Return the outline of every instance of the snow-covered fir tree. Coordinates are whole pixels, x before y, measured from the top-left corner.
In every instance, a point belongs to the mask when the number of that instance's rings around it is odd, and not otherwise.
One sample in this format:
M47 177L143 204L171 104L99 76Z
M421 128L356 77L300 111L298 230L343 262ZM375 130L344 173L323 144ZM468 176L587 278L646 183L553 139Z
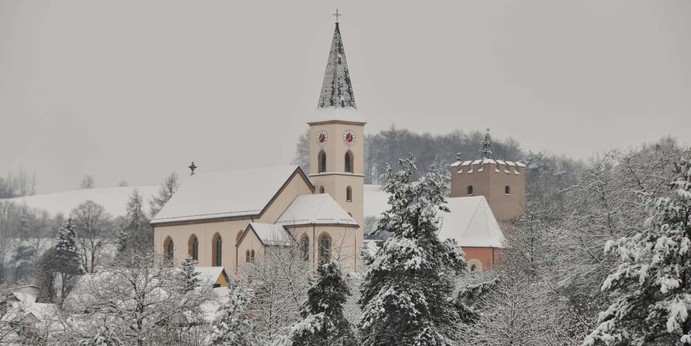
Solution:
M256 344L253 336L248 308L252 295L250 291L242 287L229 284L228 300L220 307L212 327L212 333L210 339L211 344L216 345L229 345L246 346Z
M82 274L82 269L80 263L80 257L77 245L77 236L71 219L68 219L67 224L58 231L55 248L55 268L59 275L60 281L60 301L62 302L66 297L74 286L78 275Z
M184 293L192 291L199 287L201 283L200 273L195 270L195 266L197 265L197 261L188 256L182 261L179 275L181 276L182 286L180 289Z
M362 286L360 303L364 312L360 325L361 343L367 345L452 345L457 337L457 327L459 316L451 301L455 275L465 269L465 263L461 253L440 241L437 235L438 228L437 211L448 211L444 194L447 184L441 173L434 167L417 181L410 181L416 170L413 157L400 161L401 169L395 174L389 166L385 175L386 182L383 189L390 194L389 199L390 209L385 212L378 225L378 231L386 231L392 234L368 261Z
M340 265L332 261L320 264L318 271L318 278L308 291L308 299L301 309L302 320L292 327L292 345L308 346L329 345L357 345L349 321L344 317L343 306L346 302L350 292L341 272Z
M615 254L621 263L614 269L603 283L601 289L610 293L613 299L612 304L597 317L599 325L585 339L582 345L691 345L691 320L689 314L691 303L691 213L691 160L686 159L674 167L678 177L671 183L672 189L668 197L657 198L647 197L646 202L651 211L651 216L646 220L642 229L631 235L608 241L605 246L605 252Z

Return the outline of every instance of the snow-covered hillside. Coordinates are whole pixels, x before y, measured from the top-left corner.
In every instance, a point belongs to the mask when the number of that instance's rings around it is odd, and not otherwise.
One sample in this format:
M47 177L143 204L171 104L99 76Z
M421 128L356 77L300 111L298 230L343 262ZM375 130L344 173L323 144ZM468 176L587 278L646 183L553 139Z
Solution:
M160 185L146 185L144 186L110 187L106 188L95 188L53 193L29 196L10 199L0 199L0 202L7 201L33 208L47 211L51 216L55 216L59 214L66 216L77 206L86 201L90 200L104 207L108 213L114 216L124 216L127 202L134 189L137 189L142 196L146 211L149 212L149 201L152 195L156 194Z

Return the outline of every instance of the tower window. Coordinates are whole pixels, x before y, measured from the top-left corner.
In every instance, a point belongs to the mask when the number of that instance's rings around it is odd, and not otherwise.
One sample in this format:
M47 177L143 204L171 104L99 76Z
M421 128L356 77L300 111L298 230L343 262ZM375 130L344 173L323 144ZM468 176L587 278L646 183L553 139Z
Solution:
M319 189L319 193L321 194L325 193L325 190L323 186L320 186Z
M318 157L318 173L321 173L326 172L326 154L323 150L319 152Z
M164 242L164 249L165 259L171 261L173 260L174 256L174 243L170 237L167 237L165 241Z
M199 244L196 235L192 235L188 243L188 254L193 260L198 261L198 254L199 254L198 250L198 246Z
M305 234L301 237L300 244L300 253L301 257L304 261L308 261L309 259L309 240L308 236Z
M352 173L353 173L353 155L351 151L347 151L345 155L345 160L344 166L345 168L345 172Z
M347 186L346 191L346 201L348 202L352 202L352 190L351 186Z
M505 188L505 193L506 195L510 195L510 186L506 185Z
M213 266L221 266L222 258L222 240L219 234L217 233L216 233L213 238L212 243L212 247L213 251L212 256L212 260Z
M332 243L330 235L326 233L322 233L319 237L319 258L320 262L330 261L331 257L331 247Z
M471 185L470 184L467 188L467 195L473 195L474 191L473 190L473 186Z

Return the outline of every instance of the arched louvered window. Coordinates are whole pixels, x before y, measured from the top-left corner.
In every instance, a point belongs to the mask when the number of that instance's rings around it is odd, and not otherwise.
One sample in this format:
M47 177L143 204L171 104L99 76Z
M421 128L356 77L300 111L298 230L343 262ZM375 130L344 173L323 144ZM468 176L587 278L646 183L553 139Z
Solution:
M190 238L188 242L188 254L193 260L198 261L198 257L199 253L198 248L199 250L199 245L197 237L193 234Z
M165 259L171 261L172 261L174 257L174 243L170 237L167 237L164 242L164 246L163 244Z
M328 233L322 233L319 237L319 261L322 262L331 261L332 239Z
M354 169L353 165L354 163L353 155L351 151L350 150L346 152L344 161L344 171L349 173L353 173Z
M326 158L326 154L323 150L319 152L318 157L318 171L319 173L326 172L326 162L327 156Z
M346 191L346 201L348 202L352 202L352 190L351 186L347 186Z
M221 236L217 233L213 236L212 241L212 260L213 266L222 266L222 240Z
M309 259L309 248L310 244L309 237L305 234L301 237L300 244L300 255L303 260L308 261Z
M474 191L473 193L473 186L471 185L470 184L467 188L467 195L473 195Z

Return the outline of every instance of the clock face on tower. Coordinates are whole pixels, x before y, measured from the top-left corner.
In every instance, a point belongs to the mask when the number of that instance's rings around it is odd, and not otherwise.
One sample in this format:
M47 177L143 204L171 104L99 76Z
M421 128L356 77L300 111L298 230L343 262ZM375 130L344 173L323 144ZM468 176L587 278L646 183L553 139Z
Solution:
M320 143L318 144L323 145L327 143L328 139L328 134L326 130L324 129L322 129L317 135L317 143Z
M353 145L355 142L355 135L353 131L349 129L345 131L343 135L343 140L346 145L349 146Z

